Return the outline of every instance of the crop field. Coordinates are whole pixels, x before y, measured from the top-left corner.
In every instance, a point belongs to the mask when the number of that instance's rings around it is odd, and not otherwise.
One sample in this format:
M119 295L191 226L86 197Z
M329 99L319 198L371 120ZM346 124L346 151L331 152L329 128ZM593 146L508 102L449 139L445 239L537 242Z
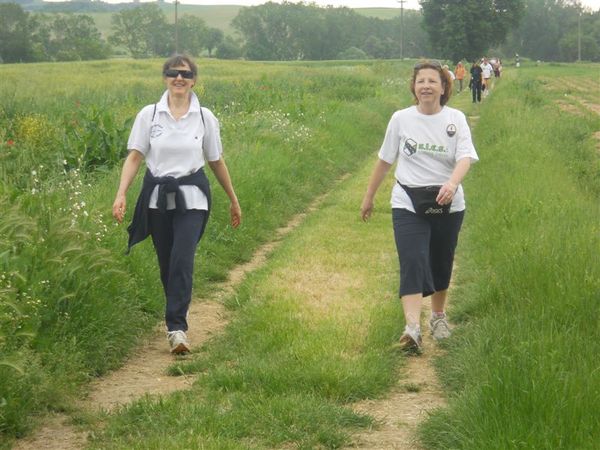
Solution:
M164 396L145 396L109 413L92 413L80 407L92 381L117 371L162 321L164 303L152 243L146 240L125 257L126 228L115 224L110 214L133 117L145 105L157 102L163 91L160 60L122 60L107 62L0 65L0 362L0 448L18 447L41 428L49 415L62 414L86 438L80 448L202 448L211 449L340 448L360 447L354 436L380 428L378 421L352 407L357 401L384 399L405 371L406 359L394 346L404 326L397 294L397 263L385 184L377 196L375 217L366 225L359 220L359 206L391 113L412 103L408 83L413 61L261 63L200 60L196 94L220 119L225 156L245 216L239 230L229 227L226 195L215 185L214 210L197 254L194 302L206 302L235 267L248 262L261 245L278 240L276 232L300 212L307 216L222 302L230 319L223 331L204 343L186 359L174 360L167 373L193 379L191 389ZM414 436L425 449L595 449L600 441L600 206L600 65L552 64L508 69L482 104L472 104L466 91L450 100L469 117L479 158L464 183L469 207L459 246L450 309L456 332L434 360L444 399L444 405L425 417ZM134 204L140 177L129 193L128 205Z

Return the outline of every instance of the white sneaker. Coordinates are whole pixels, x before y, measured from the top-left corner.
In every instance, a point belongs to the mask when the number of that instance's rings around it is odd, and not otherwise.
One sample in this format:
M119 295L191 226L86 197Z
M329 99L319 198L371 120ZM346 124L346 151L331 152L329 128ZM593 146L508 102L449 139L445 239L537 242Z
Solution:
M177 330L175 331L167 332L167 336L171 349L171 353L176 354L181 354L186 353L190 351L190 345L187 339L185 332L181 330Z
M444 317L438 318L430 318L430 325L431 333L434 339L438 341L449 338L451 334L450 328L445 315Z
M399 344L402 349L403 350L408 353L418 354L422 354L422 339L419 327L411 327L407 325L403 334L400 338Z

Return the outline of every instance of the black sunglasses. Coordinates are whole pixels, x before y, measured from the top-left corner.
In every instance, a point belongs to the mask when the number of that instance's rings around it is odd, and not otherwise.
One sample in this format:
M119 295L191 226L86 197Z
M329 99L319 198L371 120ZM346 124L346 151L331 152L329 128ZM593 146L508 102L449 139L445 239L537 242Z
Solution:
M187 79L193 79L194 77L194 73L190 70L189 70L168 69L164 71L164 76L171 78L177 78L180 74L182 78Z

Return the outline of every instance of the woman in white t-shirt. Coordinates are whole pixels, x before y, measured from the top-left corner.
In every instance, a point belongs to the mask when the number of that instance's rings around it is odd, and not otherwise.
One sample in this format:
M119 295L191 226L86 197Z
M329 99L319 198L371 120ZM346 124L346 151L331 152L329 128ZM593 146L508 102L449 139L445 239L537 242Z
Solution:
M400 294L407 326L399 344L407 351L420 353L422 348L420 325L423 298L431 295L432 314L430 324L433 337L438 340L450 337L450 330L446 319L445 305L458 236L464 216L465 202L461 183L472 163L478 160L466 119L463 113L446 105L452 93L452 79L437 61L422 61L414 66L411 87L417 105L395 112L390 121L361 208L362 219L366 221L373 212L375 194L393 164L397 162L395 173L396 181L391 198L394 232L400 263Z
M211 204L210 186L203 169L206 161L230 200L231 225L236 228L240 225L242 212L223 157L218 120L210 110L201 106L197 97L192 90L197 80L197 65L186 55L174 55L163 64L163 79L167 89L157 103L145 106L137 115L128 142L129 153L124 163L119 186L112 210L113 215L118 222L122 223L126 210L126 194L143 160L147 168L131 224L128 228L129 236L128 251L137 243L151 235L159 263L161 280L166 298L165 320L171 352L177 354L188 352L191 348L186 335L188 327L186 318L191 298L195 252L208 220Z

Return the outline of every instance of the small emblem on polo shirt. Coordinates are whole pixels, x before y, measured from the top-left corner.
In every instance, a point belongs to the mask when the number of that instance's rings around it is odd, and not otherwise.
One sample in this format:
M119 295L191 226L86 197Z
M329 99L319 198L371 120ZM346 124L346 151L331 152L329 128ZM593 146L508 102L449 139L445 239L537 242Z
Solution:
M453 124L449 124L446 129L446 132L449 137L453 137L456 133L456 126Z
M152 138L156 138L162 135L163 133L163 126L159 124L155 124L151 126L150 133L150 137Z

